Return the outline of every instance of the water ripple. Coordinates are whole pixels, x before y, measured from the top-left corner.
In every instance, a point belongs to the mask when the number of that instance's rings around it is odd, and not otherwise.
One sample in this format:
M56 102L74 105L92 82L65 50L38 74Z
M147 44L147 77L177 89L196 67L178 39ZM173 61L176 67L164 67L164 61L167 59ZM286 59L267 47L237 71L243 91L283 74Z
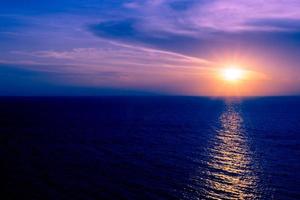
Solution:
M212 142L212 146L209 152L209 159L207 162L208 167L205 173L206 173L208 178L205 181L206 190L205 191L205 197L213 199L254 199L258 198L257 191L257 178L252 167L252 152L250 152L247 142L247 138L242 127L243 127L243 120L235 104L233 103L228 103L226 110L220 117L220 121L221 127Z
M253 162L253 158L254 156L249 147L247 137L243 128L243 119L239 111L237 103L231 102L226 105L226 109L221 115L219 119L220 125L218 130L216 130L216 135L211 139L206 152L208 155L205 160L202 160L204 167L199 170L197 175L195 175L191 178L191 182L186 191L185 196L191 199L231 199L259 199L258 184L258 177ZM191 192L193 192L192 196L186 195Z

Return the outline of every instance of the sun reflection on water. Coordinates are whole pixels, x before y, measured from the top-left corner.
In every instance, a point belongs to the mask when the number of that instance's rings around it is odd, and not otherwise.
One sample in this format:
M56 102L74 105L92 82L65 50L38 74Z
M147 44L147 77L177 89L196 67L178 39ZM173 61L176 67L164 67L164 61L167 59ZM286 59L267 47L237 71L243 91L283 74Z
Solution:
M212 146L209 150L209 158L207 162L208 167L207 167L205 183L205 197L213 199L254 199L258 198L256 190L257 178L253 169L252 160L252 154L249 149L247 139L244 133L243 126L243 120L235 103L227 103L225 112L220 117L221 127L214 139L213 138Z

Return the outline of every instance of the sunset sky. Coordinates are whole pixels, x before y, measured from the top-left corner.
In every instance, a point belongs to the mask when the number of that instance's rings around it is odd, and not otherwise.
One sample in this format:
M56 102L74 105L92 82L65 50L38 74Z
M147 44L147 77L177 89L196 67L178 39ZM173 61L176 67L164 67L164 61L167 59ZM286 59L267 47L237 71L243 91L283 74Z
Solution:
M0 12L0 95L161 95L199 95L204 96L243 95L300 95L300 0L294 0L136 0L54 0L50 1L32 0L1 0ZM224 69L235 67L242 70L245 75L239 80L234 82L224 79Z

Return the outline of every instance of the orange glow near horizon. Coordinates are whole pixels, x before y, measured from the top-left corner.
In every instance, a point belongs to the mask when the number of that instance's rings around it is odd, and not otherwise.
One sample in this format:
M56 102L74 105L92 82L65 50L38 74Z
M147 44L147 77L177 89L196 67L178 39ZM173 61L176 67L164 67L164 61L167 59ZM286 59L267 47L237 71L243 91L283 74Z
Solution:
M246 69L240 65L235 63L233 64L222 65L225 66L216 70L217 81L215 83L215 90L217 95L226 96L241 96L250 95L254 94L257 88L256 88L255 84L259 78L258 73Z

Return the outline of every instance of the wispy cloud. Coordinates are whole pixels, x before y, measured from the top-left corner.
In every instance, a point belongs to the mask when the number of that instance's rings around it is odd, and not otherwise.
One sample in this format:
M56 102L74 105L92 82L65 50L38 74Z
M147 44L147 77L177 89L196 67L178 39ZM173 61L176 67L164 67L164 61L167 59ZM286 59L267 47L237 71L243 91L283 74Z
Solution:
M255 59L258 63L250 62L255 70L269 70L273 67L277 69L278 74L294 74L298 73L300 30L300 2L296 0L269 0L259 1L237 0L135 0L117 1L105 0L101 1L91 0L86 2L77 0L70 2L63 0L58 3L33 1L26 6L15 3L5 3L0 9L3 13L0 17L0 57L2 65L48 74L54 82L60 80L77 84L104 86L152 88L169 90L183 88L187 91L191 88L200 88L205 90L204 85L209 84L207 78L217 65L225 61L224 54L243 54Z
M300 2L296 0L288 0L284 1L272 0L259 1L237 0L229 0L199 1L187 0L183 1L173 0L159 0L157 1L146 1L142 3L139 1L132 1L131 4L136 6L130 7L139 14L137 18L142 22L139 25L141 29L155 32L159 31L164 32L193 35L195 36L206 31L227 31L231 32L240 31L271 31L275 30L266 25L264 28L262 23L258 26L250 25L249 22L260 20L274 20L279 19L290 21L292 20L296 22L300 20L300 15L299 11L300 7Z
M141 46L145 46L158 49L186 54L190 54L194 55L205 51L209 51L214 48L222 48L229 45L238 44L251 45L254 43L268 45L282 37L290 38L289 34L300 34L300 14L298 10L300 9L300 2L295 0L278 1L274 0L257 1L237 0L227 0L229 1L217 0L212 1L204 0L197 1L191 0L172 0L140 1L134 0L123 4L123 9L119 10L121 14L113 14L106 18L102 18L98 23L90 23L88 30L98 37ZM296 41L298 37L293 37Z
M47 62L47 63L77 65L86 66L87 69L92 70L100 70L104 68L109 68L113 67L118 68L123 68L130 71L132 67L135 71L139 67L144 70L152 70L150 69L162 70L161 68L185 69L189 68L201 70L202 69L206 69L214 63L207 60L172 52L148 48L147 47L125 44L113 41L103 41L106 45L102 48L76 48L66 51L53 50L35 51L27 52L29 51L12 51L11 53L24 56L28 59L41 58L40 63Z

